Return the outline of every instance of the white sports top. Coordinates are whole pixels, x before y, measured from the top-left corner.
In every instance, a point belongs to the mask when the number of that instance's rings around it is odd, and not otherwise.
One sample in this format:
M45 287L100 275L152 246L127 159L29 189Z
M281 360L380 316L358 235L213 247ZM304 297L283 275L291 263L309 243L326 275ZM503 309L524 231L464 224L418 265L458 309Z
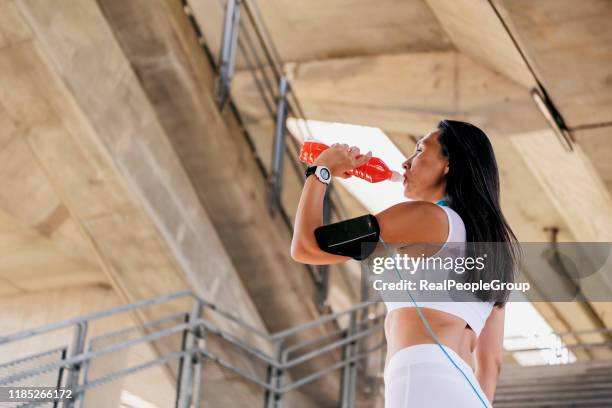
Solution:
M479 336L484 326L486 321L494 306L494 302L485 302L481 301L469 302L455 302L451 301L447 302L434 302L418 301L419 307L433 309L448 313L463 319L470 328ZM448 236L443 246L434 256L444 257L446 252L450 254L447 243L466 243L466 232L464 224L460 216L452 209L446 206L441 206L447 215L449 223L449 229ZM399 308L414 307L413 302L385 302L388 312Z

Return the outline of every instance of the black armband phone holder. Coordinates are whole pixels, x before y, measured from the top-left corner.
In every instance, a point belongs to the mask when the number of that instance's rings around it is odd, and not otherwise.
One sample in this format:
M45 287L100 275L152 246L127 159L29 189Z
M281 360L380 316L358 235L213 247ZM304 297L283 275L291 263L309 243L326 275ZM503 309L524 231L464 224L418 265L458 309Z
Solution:
M314 232L317 243L321 250L330 253L338 255L347 256L357 260L361 260L365 259L375 250L380 234L380 228L375 216L370 214L335 223L326 225L316 228Z

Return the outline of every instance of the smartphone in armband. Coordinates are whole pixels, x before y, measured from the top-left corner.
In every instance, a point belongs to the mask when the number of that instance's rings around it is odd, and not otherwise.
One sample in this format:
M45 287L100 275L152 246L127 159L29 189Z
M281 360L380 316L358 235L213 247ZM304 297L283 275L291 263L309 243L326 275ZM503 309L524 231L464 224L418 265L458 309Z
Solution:
M361 260L365 259L375 250L380 234L380 228L377 220L374 215L368 214L366 215L322 226L315 229L315 238L320 249L326 252L338 255L347 256L357 260Z

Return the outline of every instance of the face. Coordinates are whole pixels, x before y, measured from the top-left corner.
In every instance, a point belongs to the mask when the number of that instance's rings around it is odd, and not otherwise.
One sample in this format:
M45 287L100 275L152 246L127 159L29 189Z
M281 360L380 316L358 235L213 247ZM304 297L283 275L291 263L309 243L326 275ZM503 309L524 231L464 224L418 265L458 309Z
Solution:
M441 145L437 142L441 131L437 130L428 134L419 140L415 147L415 152L402 165L405 171L403 184L404 188L404 194L408 199L433 201L444 197L446 184L444 176L448 171L448 158L443 154Z

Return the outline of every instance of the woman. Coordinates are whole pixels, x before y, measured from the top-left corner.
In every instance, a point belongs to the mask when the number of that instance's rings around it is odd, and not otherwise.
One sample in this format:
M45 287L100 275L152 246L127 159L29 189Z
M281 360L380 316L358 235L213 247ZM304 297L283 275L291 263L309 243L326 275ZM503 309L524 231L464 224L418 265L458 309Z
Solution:
M492 147L486 135L478 127L462 122L446 120L440 122L437 129L419 140L413 155L404 162L404 195L411 200L393 206L376 215L382 241L408 243L439 243L442 252L448 242L482 243L496 242L496 252L488 267L468 279L499 280L512 283L518 259L517 242L501 211L499 201L499 175ZM387 358L385 368L385 403L387 408L421 407L487 407L493 399L502 361L502 347L506 293L477 292L478 302L432 303L422 304L420 309L409 302L388 302L385 329L387 344ZM332 264L346 261L350 258L321 251L315 239L314 230L322 224L322 207L326 185L314 177L307 177L298 208L291 250L292 257L299 262L310 264ZM371 157L371 152L361 157L358 148L335 144L319 156L314 165L328 167L334 177L346 177L345 172L363 164ZM439 346L434 339L431 332L435 333ZM429 331L419 312L429 325Z

